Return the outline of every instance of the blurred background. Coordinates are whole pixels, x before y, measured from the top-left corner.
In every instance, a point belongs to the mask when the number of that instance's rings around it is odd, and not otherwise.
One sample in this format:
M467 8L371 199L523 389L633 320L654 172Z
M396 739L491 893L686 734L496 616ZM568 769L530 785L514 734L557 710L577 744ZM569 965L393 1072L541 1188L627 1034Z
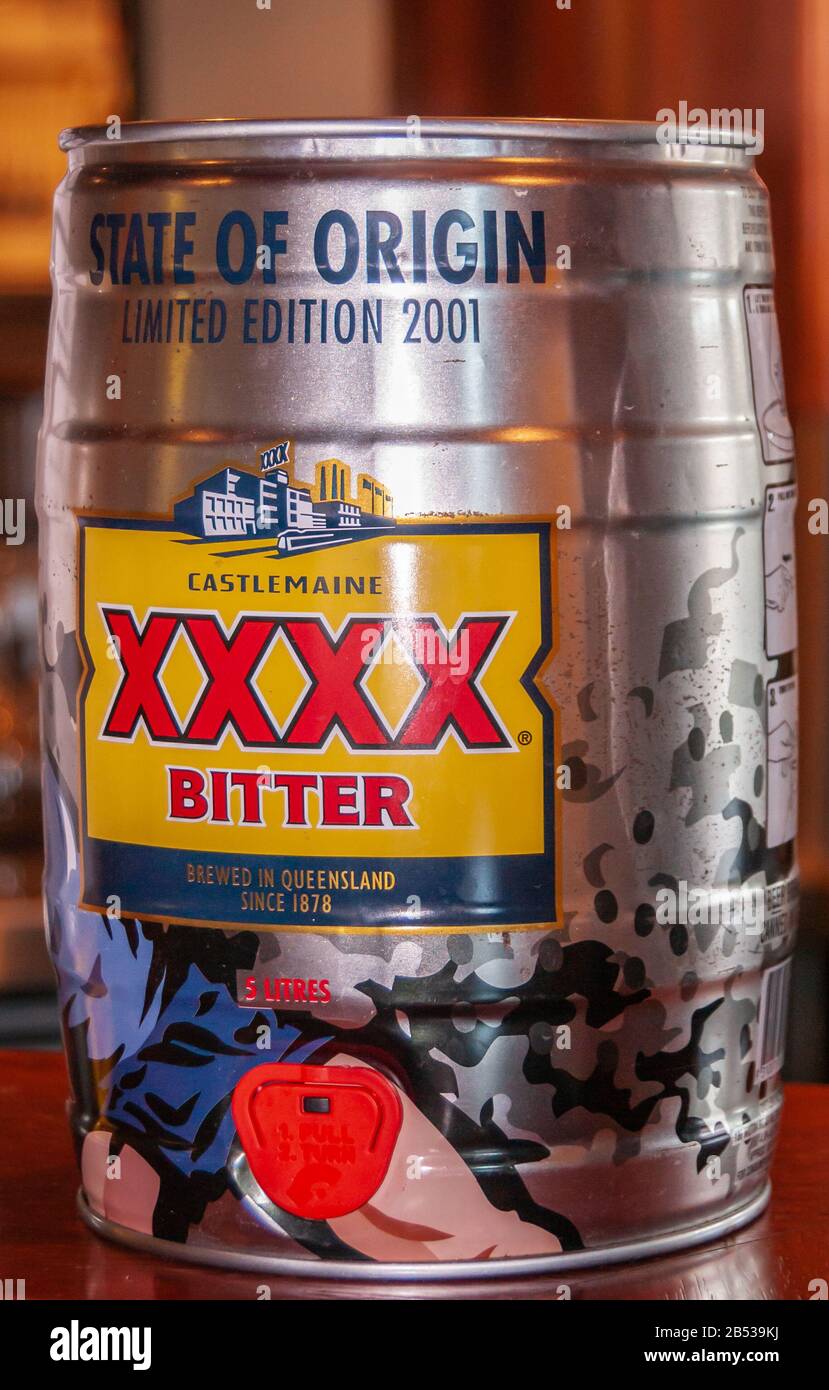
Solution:
M49 309L50 198L65 166L55 139L65 125L131 118L378 116L529 116L652 119L662 106L763 108L766 146L758 167L771 192L778 274L777 292L790 408L797 434L800 511L801 726L800 813L804 909L796 962L787 1073L796 1080L829 1080L829 932L825 905L829 898L829 740L827 736L829 541L806 530L808 500L829 495L829 210L829 0L510 0L210 0L0 0L0 497L31 500ZM36 521L29 504L25 539L13 546L0 539L0 1046L58 1046L57 1019L42 931L39 889L41 862L36 711Z

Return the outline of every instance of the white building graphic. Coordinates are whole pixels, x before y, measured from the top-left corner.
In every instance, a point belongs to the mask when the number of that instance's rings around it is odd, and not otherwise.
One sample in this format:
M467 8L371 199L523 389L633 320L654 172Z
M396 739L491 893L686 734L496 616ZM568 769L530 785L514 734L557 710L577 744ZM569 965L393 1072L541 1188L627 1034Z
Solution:
M239 495L236 489L241 475L228 470L220 477L226 478L226 488L222 492L205 489L201 495L202 508L201 513L203 533L206 537L219 536L244 536L256 533L256 504L249 496Z

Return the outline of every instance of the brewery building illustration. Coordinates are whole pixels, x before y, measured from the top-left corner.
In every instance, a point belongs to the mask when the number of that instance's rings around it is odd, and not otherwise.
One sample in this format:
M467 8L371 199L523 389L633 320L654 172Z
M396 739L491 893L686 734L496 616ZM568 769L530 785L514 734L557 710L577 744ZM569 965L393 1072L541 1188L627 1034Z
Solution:
M327 459L315 465L315 481L312 486L299 483L292 477L289 442L261 452L259 472L229 465L197 484L190 495L174 505L174 522L179 529L201 539L264 539L274 541L279 554L315 549L359 539L366 534L395 526L392 495L376 479L365 473L358 474L356 497L352 492L351 469L338 459Z

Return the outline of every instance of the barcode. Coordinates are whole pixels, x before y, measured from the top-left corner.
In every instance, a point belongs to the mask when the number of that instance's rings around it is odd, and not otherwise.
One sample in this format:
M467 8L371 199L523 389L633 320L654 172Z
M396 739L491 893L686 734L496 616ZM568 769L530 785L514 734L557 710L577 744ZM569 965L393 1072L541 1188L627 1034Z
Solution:
M759 1066L757 1076L757 1082L766 1081L781 1069L784 1059L791 960L786 961L768 969L763 976L758 1026L759 1048Z

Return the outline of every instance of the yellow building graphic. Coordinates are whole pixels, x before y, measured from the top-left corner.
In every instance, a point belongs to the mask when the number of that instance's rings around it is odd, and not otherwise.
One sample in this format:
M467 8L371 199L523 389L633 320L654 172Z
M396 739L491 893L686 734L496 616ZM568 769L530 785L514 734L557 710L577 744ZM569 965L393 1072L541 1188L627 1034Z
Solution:
M393 496L379 481L368 473L358 473L356 494L352 489L351 470L349 465L336 458L331 458L317 463L315 467L315 481L312 491L313 500L317 503L341 502L355 507L361 511L377 517L393 517Z

